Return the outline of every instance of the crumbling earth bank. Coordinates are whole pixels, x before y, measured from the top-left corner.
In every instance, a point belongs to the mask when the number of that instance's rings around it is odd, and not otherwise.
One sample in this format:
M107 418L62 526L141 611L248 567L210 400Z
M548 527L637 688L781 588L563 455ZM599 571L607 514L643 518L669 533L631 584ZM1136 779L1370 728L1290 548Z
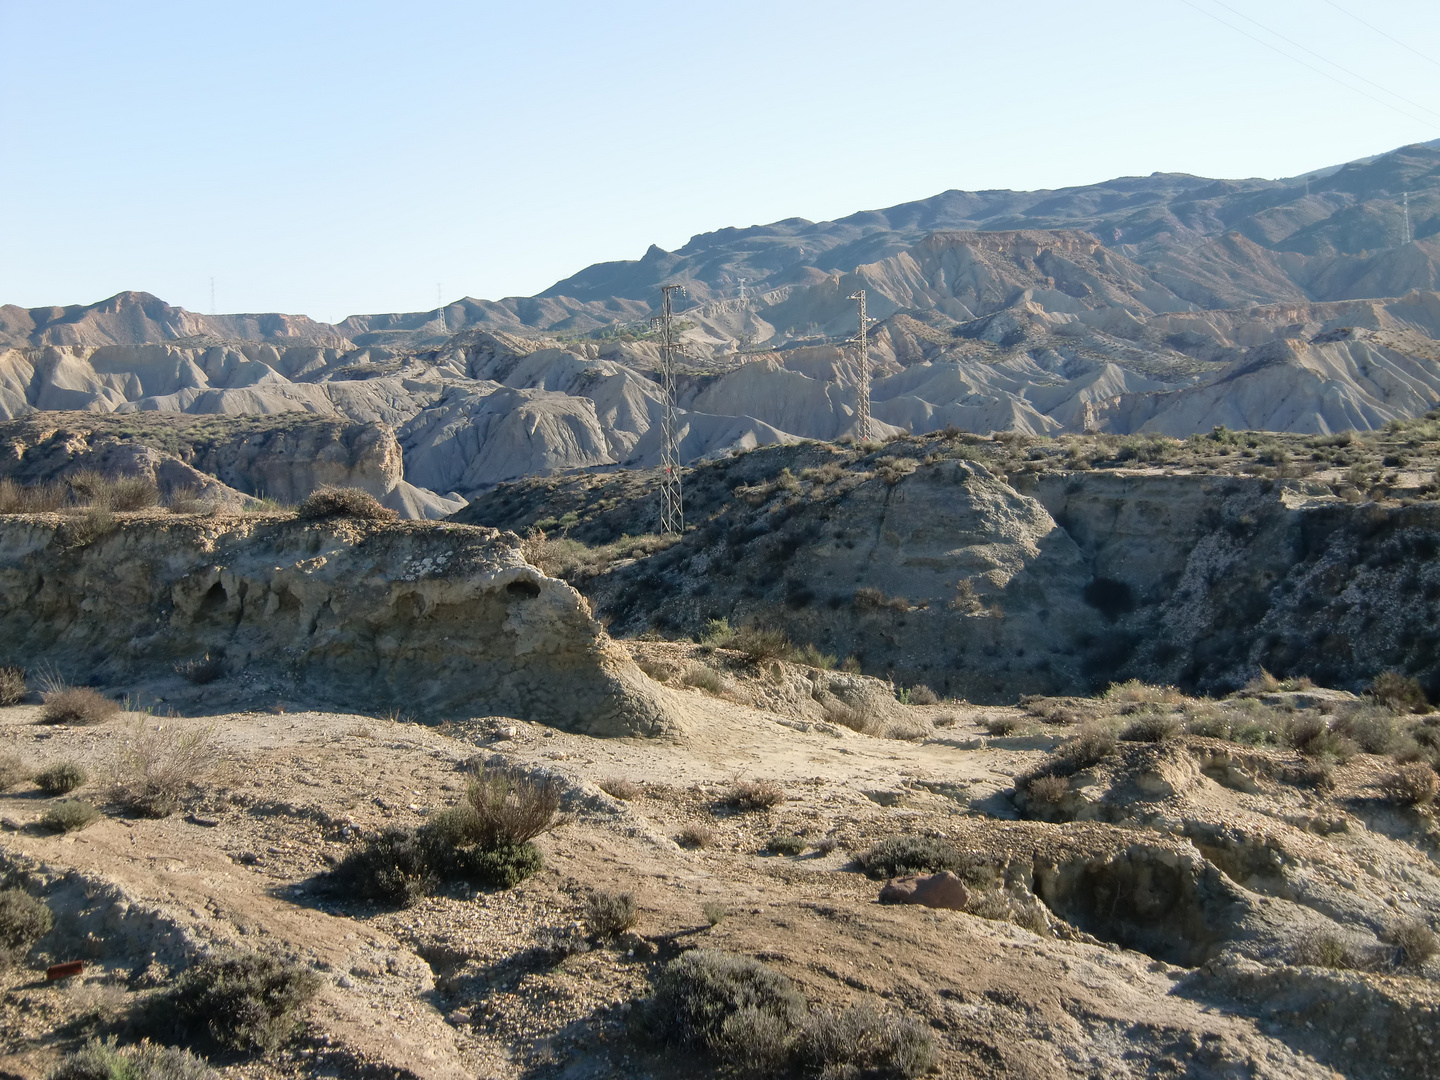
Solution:
M370 709L426 710L435 716L505 714L596 735L660 734L674 727L663 695L607 637L577 592L525 563L514 535L485 528L272 518L208 519L131 515L98 536L86 535L84 521L51 516L6 519L0 526L0 630L9 662L56 668L64 677L96 677L110 686L174 676L175 665L203 657L220 658L242 694L295 696Z

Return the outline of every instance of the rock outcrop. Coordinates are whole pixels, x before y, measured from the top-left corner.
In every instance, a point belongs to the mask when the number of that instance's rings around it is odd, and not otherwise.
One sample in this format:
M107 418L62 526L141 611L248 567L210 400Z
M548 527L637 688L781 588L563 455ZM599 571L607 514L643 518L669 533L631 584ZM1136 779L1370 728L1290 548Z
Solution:
M50 515L0 520L0 630L9 663L50 664L68 677L116 683L173 676L175 665L206 656L223 663L233 695L256 702L286 696L370 711L395 708L432 717L501 714L595 735L660 735L677 729L663 695L607 637L579 593L525 563L513 535L475 527L324 521L123 516L108 533L90 536L75 521Z

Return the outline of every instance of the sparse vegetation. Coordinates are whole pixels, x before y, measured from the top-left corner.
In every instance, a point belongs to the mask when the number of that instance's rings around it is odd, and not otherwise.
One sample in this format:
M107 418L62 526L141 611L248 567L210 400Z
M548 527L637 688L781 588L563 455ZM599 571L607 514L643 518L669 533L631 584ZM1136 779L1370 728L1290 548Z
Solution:
M700 689L714 696L720 696L727 688L727 681L720 672L705 664L692 662L685 667L681 673L680 680L684 685Z
M72 760L57 763L42 770L34 776L35 783L48 795L63 795L82 786L88 778L84 769Z
M0 969L14 963L53 927L53 915L48 905L18 887L0 889Z
M32 778L32 772L17 755L10 753L0 754L0 792L4 792Z
M943 840L921 836L908 835L887 838L858 856L856 861L868 876L878 879L943 871L959 872L969 866L969 860L952 845Z
M1125 727L1121 733L1121 739L1128 741L1157 743L1167 741L1177 736L1181 729L1180 721L1169 714L1151 713L1137 718Z
M702 904L701 910L710 927L716 926L729 914L724 905L713 901Z
M217 1043L232 1050L272 1052L289 1040L299 1029L306 1006L320 988L321 978L310 968L258 952L231 952L199 960L181 975L168 999L178 1018L195 1028L204 1028Z
M40 819L41 826L53 832L66 833L78 831L93 823L100 815L98 810L88 802L76 799L68 799L56 803L49 807Z
M643 787L625 777L613 776L600 781L598 786L607 794L622 801L630 801L643 796Z
M83 687L68 687L45 693L40 720L44 724L89 725L102 723L122 711L119 703L89 688Z
M1440 778L1428 763L1414 762L1401 766L1382 780L1381 789L1387 800L1398 805L1407 807L1430 806L1440 792Z
M1342 970L1364 969L1367 965L1364 955L1346 940L1335 934L1324 932L1311 932L1303 936L1297 943L1291 955L1291 961L1299 965L1323 967Z
M913 1020L880 1013L866 1003L843 1011L819 1009L812 1012L797 1036L793 1053L794 1060L805 1074L826 1077L880 1077L901 1080L920 1076L930 1070L935 1056L932 1036L926 1027Z
M1391 924L1379 935L1381 942L1392 947L1390 961L1395 967L1417 969L1422 967L1440 952L1440 940L1426 923L1416 918Z
M1415 678L1405 676L1399 672L1391 670L1383 672L1375 678L1370 687L1369 691L1376 701L1399 713L1427 713L1432 710L1423 688Z
M1064 777L1050 774L1044 774L1030 779L1025 787L1030 798L1041 804L1050 805L1060 804L1068 795L1070 790L1069 780Z
M769 839L766 846L771 853L784 856L796 856L802 854L808 846L808 842L802 837L792 834L776 834Z
M212 656L207 653L202 657L189 660L176 665L175 672L194 685L206 685L213 682L225 674L224 658L220 656Z
M732 807L743 811L766 810L779 805L786 800L786 792L773 782L765 780L744 780L736 783L731 789L725 801Z
M146 1041L133 1045L121 1047L113 1035L106 1041L92 1040L79 1049L67 1055L49 1075L47 1080L217 1080L218 1074L201 1058L184 1049L156 1045Z
M1097 723L1084 724L1076 735L1060 746L1057 752L1061 759L1075 770L1088 768L1114 755L1117 749L1117 741L1114 734L1109 728Z
M398 518L398 513L381 505L374 496L360 488L323 486L311 493L298 507L297 516L302 519L313 520L332 518L344 518L374 521L390 521Z
M188 731L164 724L141 722L136 724L118 751L112 769L111 798L128 813L148 818L163 818L174 812L190 788L203 782L213 770L218 756L211 726Z
M701 823L692 823L682 828L675 841L682 847L696 849L712 847L715 842L715 835L710 827Z
M632 929L638 921L638 911L632 894L628 892L611 892L601 890L591 893L586 904L584 920L591 934L600 940L610 940Z
M11 706L21 703L27 695L26 674L24 667L12 666L0 666L0 706Z

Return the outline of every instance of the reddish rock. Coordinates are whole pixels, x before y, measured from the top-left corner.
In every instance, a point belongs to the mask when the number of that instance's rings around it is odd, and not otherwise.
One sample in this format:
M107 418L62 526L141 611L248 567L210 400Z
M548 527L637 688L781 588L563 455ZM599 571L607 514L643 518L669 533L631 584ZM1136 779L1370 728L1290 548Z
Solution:
M880 902L916 904L936 908L963 910L968 899L968 890L956 875L947 870L928 876L913 875L892 880L882 890L879 897Z

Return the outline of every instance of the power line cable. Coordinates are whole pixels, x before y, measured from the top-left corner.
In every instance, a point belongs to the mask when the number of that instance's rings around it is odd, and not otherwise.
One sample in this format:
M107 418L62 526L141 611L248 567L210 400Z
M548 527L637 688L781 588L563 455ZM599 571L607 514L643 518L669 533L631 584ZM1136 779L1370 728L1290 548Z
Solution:
M1264 24L1221 0L1212 0L1219 6L1259 27L1265 31L1327 64L1407 104L1440 118L1440 113L1405 97L1326 57Z
M1419 123L1429 125L1433 122L1417 116L1385 100L1378 98L1322 69L1316 67L1268 42L1221 18L1214 13L1188 0L1178 1L1249 39L1362 96Z
M1324 0L1332 7L1380 35L1397 44L1432 64L1440 68L1440 62L1403 41L1393 36L1331 0Z

